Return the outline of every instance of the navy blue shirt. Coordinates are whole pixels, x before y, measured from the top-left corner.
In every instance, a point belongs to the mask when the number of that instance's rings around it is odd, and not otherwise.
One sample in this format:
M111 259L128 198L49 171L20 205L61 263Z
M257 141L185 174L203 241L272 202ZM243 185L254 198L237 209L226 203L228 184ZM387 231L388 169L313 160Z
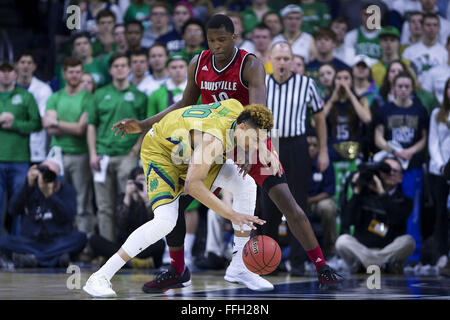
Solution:
M335 175L334 168L332 164L329 165L325 171L321 173L318 167L317 160L317 156L313 162L311 170L309 189L308 196L311 197L315 196L323 192L325 192L332 196L335 194Z
M175 52L182 50L185 46L185 42L182 38L181 34L179 34L174 28L172 31L166 34L162 35L155 40L155 43L161 43L165 45L170 53Z
M380 108L375 121L375 126L382 124L384 127L384 137L386 141L392 140L397 142L402 145L403 148L408 148L417 143L422 137L422 129L428 129L428 123L429 123L427 110L420 104L414 101L411 106L406 108L399 107L393 103L389 103ZM414 154L409 163L408 169L421 168L422 164L425 160L425 148L421 152Z
M20 234L23 236L33 238L37 240L50 240L57 236L67 235L71 233L73 229L73 224L76 214L76 191L72 185L68 184L62 183L60 189L47 198L42 193L36 183L33 187L29 187L26 181L23 188L11 201L11 205L10 210L13 215L21 215L21 229Z

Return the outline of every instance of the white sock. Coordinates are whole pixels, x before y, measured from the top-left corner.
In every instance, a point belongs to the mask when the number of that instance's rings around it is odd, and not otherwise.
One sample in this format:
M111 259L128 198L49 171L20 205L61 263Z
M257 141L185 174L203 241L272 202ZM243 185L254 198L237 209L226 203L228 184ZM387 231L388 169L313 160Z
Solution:
M238 237L234 234L233 246L233 250L232 263L237 264L243 264L242 253L243 248L247 242L250 238L250 236L246 237Z
M192 251L195 241L195 234L187 233L186 232L185 239L185 257L193 258L192 257Z
M106 276L108 280L112 280L110 279L124 266L126 262L116 253L95 273L100 274L102 274Z

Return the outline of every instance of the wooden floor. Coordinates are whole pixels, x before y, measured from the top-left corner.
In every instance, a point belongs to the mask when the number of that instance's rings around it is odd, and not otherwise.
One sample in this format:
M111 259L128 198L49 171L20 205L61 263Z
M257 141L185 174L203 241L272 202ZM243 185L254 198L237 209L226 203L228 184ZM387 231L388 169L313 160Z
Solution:
M318 283L316 277L293 277L286 273L280 273L276 276L265 277L275 285L275 290L268 292L254 292L241 285L229 283L223 280L224 271L197 271L192 273L192 286L181 289L171 290L163 294L146 294L141 291L141 285L153 278L152 272L139 270L123 269L112 279L112 285L118 296L115 300L235 300L239 299L268 300L373 300L428 300L450 300L450 279L441 277L397 276L380 274L379 288L369 289L367 283L370 282L369 275L362 274L345 277L342 287L339 291L325 292L318 289ZM81 290L87 279L96 269L92 268L82 268L80 273L69 273L64 269L19 269L12 271L0 271L0 300L91 300L89 296Z

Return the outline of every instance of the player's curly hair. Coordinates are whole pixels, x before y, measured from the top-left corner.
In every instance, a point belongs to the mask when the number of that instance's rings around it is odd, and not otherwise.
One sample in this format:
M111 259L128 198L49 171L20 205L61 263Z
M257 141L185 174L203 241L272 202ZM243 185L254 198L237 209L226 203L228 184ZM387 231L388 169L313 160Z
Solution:
M271 130L273 126L273 116L271 111L266 107L260 104L251 104L246 106L237 119L237 124L245 122L250 122L252 126L260 129Z

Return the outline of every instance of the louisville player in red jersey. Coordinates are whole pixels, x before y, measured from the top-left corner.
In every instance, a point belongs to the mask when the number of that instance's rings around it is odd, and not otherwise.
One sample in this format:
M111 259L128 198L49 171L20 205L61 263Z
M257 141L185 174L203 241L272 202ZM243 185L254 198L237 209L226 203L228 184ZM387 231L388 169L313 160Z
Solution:
M210 103L231 98L239 100L244 106L252 103L266 105L265 71L263 65L255 56L235 47L234 42L236 37L231 19L224 15L215 15L207 23L207 39L210 50L205 50L191 60L188 70L188 81L182 99L155 116L141 121L134 119L124 119L113 125L112 129L117 131L116 135L123 135L130 133L146 132L169 112L183 107L195 104L201 94L202 103ZM335 272L326 263L319 245L306 215L293 197L287 184L284 172L274 151L258 156L258 163L251 165L240 165L242 170L254 179L257 184L266 192L286 218L290 229L307 253L317 270L320 286L324 288L336 286L339 282ZM145 292L161 292L169 288L183 287L183 282L190 282L190 273L184 265L184 246L185 224L182 213L187 205L193 198L184 196L180 203L180 212L176 227L166 238L172 260L171 266L167 272L161 274L155 279L145 284L143 288ZM243 278L232 267L233 260L226 272L225 281L231 279L244 284L254 290L268 290L274 287L261 277L248 279L245 274ZM262 167L260 157L264 158L266 163L270 163L271 174L262 174ZM235 232L235 243L240 242L240 238L249 237L250 232L242 237L242 234ZM323 171L328 165L328 157L322 163ZM272 149L270 139L267 139L268 150ZM241 242L236 246L244 246Z

